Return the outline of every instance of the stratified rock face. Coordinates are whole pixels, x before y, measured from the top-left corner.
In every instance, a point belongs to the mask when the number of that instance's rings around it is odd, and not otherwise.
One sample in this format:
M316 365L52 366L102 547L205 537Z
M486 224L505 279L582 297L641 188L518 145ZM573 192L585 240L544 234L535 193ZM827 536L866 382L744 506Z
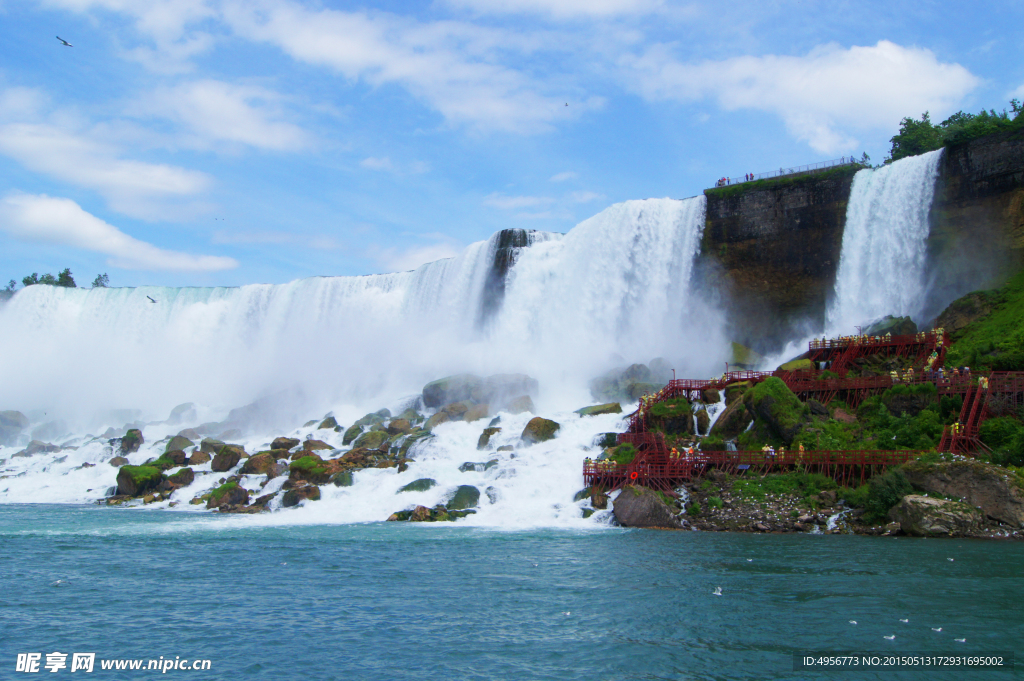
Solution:
M759 189L756 184L707 191L706 223L696 275L709 285L727 296L732 339L759 350L779 345L795 333L797 325L807 318L825 319L826 297L832 290L840 256L847 204L856 168L849 166L841 170L807 175L773 183L767 182Z
M521 436L525 444L534 444L546 441L554 438L560 428L560 424L556 422L540 417L535 417L528 422Z
M981 520L981 512L965 503L916 495L907 495L889 511L889 519L899 523L903 533L914 536L962 536L978 530Z
M925 491L961 498L972 506L980 508L985 516L1014 527L1024 528L1024 491L1021 480L1005 468L976 461L957 461L932 464L913 462L904 465L903 470L908 481L915 487Z
M650 528L681 528L682 524L674 512L654 491L641 487L629 485L623 488L613 503L613 512L620 525L627 527Z

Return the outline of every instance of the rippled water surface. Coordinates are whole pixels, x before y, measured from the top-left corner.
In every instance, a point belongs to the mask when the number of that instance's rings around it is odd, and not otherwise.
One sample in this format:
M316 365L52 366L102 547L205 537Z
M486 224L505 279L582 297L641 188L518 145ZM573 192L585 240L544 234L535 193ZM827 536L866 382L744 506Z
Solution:
M98 658L209 658L210 672L171 671L161 676L220 679L748 679L835 678L826 674L793 671L792 653L803 650L954 654L1016 650L1024 634L1021 600L1024 545L1018 543L870 538L832 535L771 536L606 529L504 532L450 525L373 524L284 527L248 527L244 519L81 506L0 506L0 678L33 678L14 671L17 652L96 652ZM847 672L839 678L1020 678L1008 671L975 670L964 672ZM154 672L103 672L98 669L84 678L153 678ZM63 679L66 670L44 676Z

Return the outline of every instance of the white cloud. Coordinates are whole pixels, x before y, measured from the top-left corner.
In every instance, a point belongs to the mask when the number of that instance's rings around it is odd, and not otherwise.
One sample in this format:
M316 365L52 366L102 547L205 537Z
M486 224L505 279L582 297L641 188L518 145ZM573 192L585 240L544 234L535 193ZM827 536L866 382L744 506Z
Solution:
M438 243L412 247L402 250L394 248L382 248L374 247L369 250L371 257L375 260L385 269L389 271L405 271L412 270L426 263L448 258L454 257L460 253L462 249L455 241L446 240Z
M1023 84L1010 93L1010 98L1024 98L1024 84Z
M42 195L10 194L0 201L0 229L12 236L23 240L47 242L75 247L108 255L108 264L121 269L191 271L214 271L235 268L239 263L230 257L195 255L162 249L132 237L84 210L73 200Z
M228 0L224 4L224 19L240 37L275 45L297 61L330 68L352 81L362 81L376 87L391 84L401 86L454 124L466 124L480 130L496 130L527 133L548 129L553 123L578 117L585 111L603 106L603 98L589 97L572 107L565 107L563 97L543 94L537 83L522 71L500 64L506 51L523 47L511 31L500 31L453 21L418 22L391 14L351 12L329 9L314 10L294 2L257 3ZM529 42L528 50L537 47Z
M90 139L88 134L45 123L9 123L0 126L0 153L13 158L29 169L72 184L97 191L107 200L113 209L127 215L149 219L158 219L167 215L166 200L192 196L206 190L211 183L210 177L203 173L164 164L156 164L119 158L119 150L109 145Z
M604 195L590 191L576 191L569 194L572 200L577 203L587 203L604 197Z
M652 46L643 56L623 58L625 81L650 100L694 101L711 97L725 110L748 108L771 112L781 117L790 133L821 153L833 153L853 149L858 142L849 135L854 130L890 129L904 117L928 110L938 115L954 110L960 101L977 86L980 80L959 64L941 63L929 49L903 47L883 39L874 46L842 48L834 44L819 46L805 56L749 56L690 64L677 61L666 44Z
M554 199L547 197L523 196L508 196L496 193L493 193L484 198L483 204L489 206L505 210L509 210L546 205L553 203Z
M662 7L662 0L446 0L447 4L481 13L496 14L508 14L519 13L547 15L556 18L597 17L613 17L627 15L641 15L650 13Z
M577 178L577 173L569 171L565 171L567 172L562 172L555 175L550 178L550 182L562 182L573 179Z
M393 165L388 157L377 158L375 157L369 157L360 161L360 166L372 170L384 171L387 170L393 170Z
M296 125L280 120L283 116L280 104L281 96L264 88L246 85L236 85L214 80L200 80L171 87L158 88L134 107L135 112L163 117L183 124L189 131L184 139L189 145L204 148L222 142L248 145L257 148L282 151L296 151L309 145L308 135Z

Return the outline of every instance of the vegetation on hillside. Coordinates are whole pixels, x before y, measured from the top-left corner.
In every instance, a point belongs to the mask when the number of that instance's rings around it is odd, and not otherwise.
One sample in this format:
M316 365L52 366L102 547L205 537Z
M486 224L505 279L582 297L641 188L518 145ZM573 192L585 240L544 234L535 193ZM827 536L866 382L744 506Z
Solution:
M57 276L47 273L40 275L35 272L22 278L21 282L24 287L35 285L47 285L74 288L78 287L69 268L65 268ZM104 288L109 286L109 276L105 273L96 276L92 283L92 288ZM11 294L17 289L18 285L13 278L2 291Z
M1024 128L1024 117L1020 116L1022 106L1019 100L1013 99L1010 103L1012 111L1008 113L1005 109L1000 113L992 110L972 114L960 111L936 125L931 122L929 113L925 112L919 121L909 117L902 120L899 133L891 138L892 148L885 162L890 163L905 157L917 155L946 146L960 144L985 135L1012 129Z
M998 289L972 293L951 304L949 309L955 309L968 303L975 304L979 302L991 307L991 312L973 321L952 335L953 342L948 351L946 363L952 366L968 366L977 370L1024 371L1024 270Z

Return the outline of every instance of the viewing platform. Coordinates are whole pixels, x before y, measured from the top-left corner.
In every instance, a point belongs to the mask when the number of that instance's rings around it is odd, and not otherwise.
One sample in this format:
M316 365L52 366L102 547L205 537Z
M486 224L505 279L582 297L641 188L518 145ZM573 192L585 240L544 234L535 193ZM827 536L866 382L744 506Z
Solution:
M713 189L770 179L814 173L842 166L862 166L863 164L851 157L841 157L841 158L802 166L786 168L751 175L736 177L724 177L720 179L709 189Z

